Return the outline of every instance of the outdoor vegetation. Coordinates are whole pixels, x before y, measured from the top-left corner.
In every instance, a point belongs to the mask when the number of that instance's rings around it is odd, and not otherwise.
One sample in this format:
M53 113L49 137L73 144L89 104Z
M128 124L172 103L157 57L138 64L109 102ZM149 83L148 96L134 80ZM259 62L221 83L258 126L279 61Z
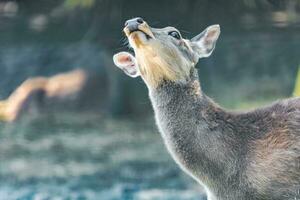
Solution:
M153 0L149 1L133 0L1 0L0 5L0 74L0 112L7 99L26 79L40 76L51 77L77 69L83 70L87 75L87 82L78 93L60 101L52 100L40 101L44 94L39 93L34 96L34 100L15 122L0 122L0 200L75 199L120 199L129 200L134 199L185 200L206 199L201 188L181 171L167 153L154 122L153 115L145 84L140 78L132 79L113 65L112 55L120 51L131 51L122 31L125 20L141 15L152 27L176 26L185 38L191 38L211 24L221 24L221 35L212 56L199 62L199 74L203 91L221 105L229 109L248 109L264 105L278 99L300 95L300 0L294 0L164 0Z

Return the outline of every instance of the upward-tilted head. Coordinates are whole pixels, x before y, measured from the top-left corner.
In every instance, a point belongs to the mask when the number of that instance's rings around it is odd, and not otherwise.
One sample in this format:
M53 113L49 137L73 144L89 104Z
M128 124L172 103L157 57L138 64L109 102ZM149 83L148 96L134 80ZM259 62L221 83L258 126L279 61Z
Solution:
M220 33L220 29L219 25L214 25L210 26L201 33L190 40L182 38L180 33L175 27L167 27L159 29L150 27L142 18L138 17L127 21L123 30L128 38L130 46L133 48L135 54L135 58L128 53L124 52L119 53L114 56L114 61L117 66L124 70L127 75L134 77L141 75L148 87L156 87L164 80L183 82L189 79L190 71L196 64L199 58L208 57L214 49L215 45Z
M172 27L168 27L160 29L150 27L142 18L137 18L126 21L124 31L135 54L135 57L126 52L117 53L114 57L115 64L131 77L141 76L149 88L149 96L154 110L156 122L166 146L173 158L182 169L204 186L209 200L283 200L300 199L300 156L300 99L292 99L279 102L264 108L242 113L228 111L217 105L201 91L197 71L193 69L200 58L209 56L213 51L221 30L218 25L210 26L201 33L190 40L183 39L178 30Z

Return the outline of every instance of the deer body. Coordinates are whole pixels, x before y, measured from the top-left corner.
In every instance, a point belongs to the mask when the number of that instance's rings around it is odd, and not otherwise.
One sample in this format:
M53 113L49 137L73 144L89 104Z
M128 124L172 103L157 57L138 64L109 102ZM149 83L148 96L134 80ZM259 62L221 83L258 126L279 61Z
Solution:
M219 34L219 28L215 26L200 34L190 41L186 41L168 29L167 30L168 35L175 36L176 40L161 36L161 30L149 28L147 24L139 23L136 30L132 31L130 24L125 26L125 31L135 51L137 59L123 52L114 57L115 63L129 75L135 77L139 75L143 78L149 89L149 94L153 107L157 124L166 146L175 161L184 171L195 179L207 190L208 200L285 200L300 199L300 99L291 99L275 103L270 106L252 111L242 113L226 111L217 105L202 92L194 64L200 57L208 57L211 53ZM136 65L143 65L134 70ZM149 37L144 38L144 34ZM166 40L170 40L170 44Z
M202 93L195 95L196 80L191 80L189 84L178 84L166 83L155 91L150 91L150 97L155 113L156 122L164 139L166 146L176 162L189 174L215 196L210 199L242 200L265 199L282 199L284 195L292 199L296 197L300 198L299 190L300 176L300 99L295 99L277 103L269 107L245 113L234 113L223 110L210 99ZM264 153L269 153L265 156L255 153L265 147ZM267 171L278 174L277 176L262 174ZM273 134L273 138L268 138L269 134ZM265 139L267 143L261 144ZM261 157L266 156L266 161ZM282 154L279 158L277 153ZM268 183L258 184L262 182Z

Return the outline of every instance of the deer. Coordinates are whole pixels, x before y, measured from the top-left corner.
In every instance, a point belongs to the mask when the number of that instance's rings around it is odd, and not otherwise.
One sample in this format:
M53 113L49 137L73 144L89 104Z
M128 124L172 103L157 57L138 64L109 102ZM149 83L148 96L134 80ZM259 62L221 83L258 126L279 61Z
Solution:
M220 25L211 25L202 32L191 39L184 39L179 31L175 27L155 28L151 27L140 16L126 21L123 31L127 38L134 54L124 51L114 54L113 59L116 66L129 76L134 78L141 77L148 88L149 97L154 111L156 123L165 145L169 153L182 170L203 186L209 200L293 200L300 199L300 98L283 99L266 106L248 111L234 111L223 108L217 104L202 91L199 80L198 71L196 65L201 58L209 57L215 48L220 32Z

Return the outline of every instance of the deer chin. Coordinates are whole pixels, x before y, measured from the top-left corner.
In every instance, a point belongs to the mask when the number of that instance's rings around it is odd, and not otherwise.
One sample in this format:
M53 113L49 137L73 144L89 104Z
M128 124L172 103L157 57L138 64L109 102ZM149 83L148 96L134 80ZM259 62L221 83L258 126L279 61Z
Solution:
M167 52L161 48L161 45L154 40L150 40L152 41L148 41L148 45L145 45L138 48L134 48L135 53L137 61L142 78L143 78L149 87L156 88L164 81L180 82L186 79L189 75L189 71L190 67L187 67L188 63L186 63L178 57L176 53L172 52ZM167 62L169 61L176 61L174 62Z
M140 48L142 46L149 44L150 40L154 39L153 38L153 37L146 33L142 31L138 30L139 31L135 31L131 33L128 37L128 38L130 45L134 48Z

